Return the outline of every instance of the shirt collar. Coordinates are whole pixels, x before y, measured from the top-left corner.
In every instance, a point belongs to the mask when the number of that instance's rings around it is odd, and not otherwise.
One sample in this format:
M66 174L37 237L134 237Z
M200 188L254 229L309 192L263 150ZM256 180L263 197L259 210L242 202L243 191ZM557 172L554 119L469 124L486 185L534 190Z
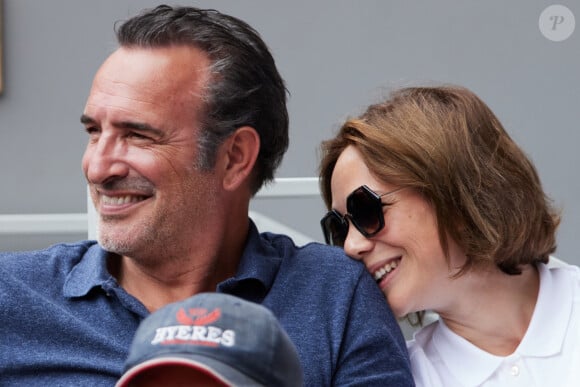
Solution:
M260 234L252 220L250 220L250 224L247 241L235 277L227 280L218 285L218 291L237 295L256 302L261 302L271 287L277 274L281 264L282 258L277 250L272 243L273 234L266 233Z
M540 276L540 286L538 298L532 319L525 335L516 352L524 356L545 357L554 355L560 352L564 343L568 324L572 314L573 296L573 284L568 276L560 275L563 271L555 268L551 269L544 264L538 264L538 268Z
M538 296L530 324L520 344L512 356L541 357L547 357L559 353L563 345L567 327L572 311L572 282L564 277L555 279L554 271L542 264L538 264L540 283ZM480 385L491 376L507 357L493 355L480 349L453 332L440 320L438 326L433 335L434 344L445 365L462 385L470 386Z
M64 283L63 290L64 297L81 297L87 295L90 290L95 287L102 286L115 280L107 271L107 252L104 250L95 242L84 254L80 259L79 263L75 265L67 276Z
M275 235L267 233L263 234L259 233L254 223L250 219L250 225L246 245L235 277L222 282L218 286L218 291L234 294L256 301L261 301L265 296L272 285L282 261L280 254L271 242ZM98 244L94 243L84 254L68 275L65 281L63 291L65 297L81 297L86 295L95 287L102 287L106 290L116 286L116 281L107 270L107 257L109 253L102 249Z
M461 385L470 386L474 386L479 385L493 373L501 363L502 358L488 353L475 346L449 329L442 319L440 319L433 335L433 342L436 349L441 356L441 360Z

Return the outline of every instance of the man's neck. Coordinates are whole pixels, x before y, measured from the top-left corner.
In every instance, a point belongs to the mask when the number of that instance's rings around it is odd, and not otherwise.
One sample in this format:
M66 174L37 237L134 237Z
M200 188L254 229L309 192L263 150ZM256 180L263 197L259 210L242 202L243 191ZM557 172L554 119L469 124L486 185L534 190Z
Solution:
M137 260L129 257L117 257L116 269L111 271L116 278L120 286L124 288L127 292L141 301L148 310L152 312L170 303L182 300L198 293L215 291L219 283L235 275L239 260L208 259L204 261L200 259L179 261L163 262L157 265L148 266L140 264Z
M134 253L115 259L108 264L110 272L127 292L141 301L148 310L152 312L169 303L179 301L198 293L215 291L219 283L235 275L242 255L248 234L249 220L243 211L241 216L232 216L226 224L215 226L222 231L211 238L202 239L199 235L182 236L164 244L155 244ZM241 219L236 223L231 219Z

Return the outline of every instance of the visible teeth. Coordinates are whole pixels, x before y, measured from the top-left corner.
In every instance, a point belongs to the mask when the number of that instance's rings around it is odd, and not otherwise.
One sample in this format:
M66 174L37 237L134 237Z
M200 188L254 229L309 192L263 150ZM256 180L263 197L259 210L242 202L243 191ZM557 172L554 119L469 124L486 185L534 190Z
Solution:
M375 272L374 277L374 279L378 282L380 282L386 274L387 274L397 267L398 265L397 261L391 261L381 268Z
M112 196L102 195L101 198L102 203L106 205L119 205L141 201L143 197L130 195L122 196Z

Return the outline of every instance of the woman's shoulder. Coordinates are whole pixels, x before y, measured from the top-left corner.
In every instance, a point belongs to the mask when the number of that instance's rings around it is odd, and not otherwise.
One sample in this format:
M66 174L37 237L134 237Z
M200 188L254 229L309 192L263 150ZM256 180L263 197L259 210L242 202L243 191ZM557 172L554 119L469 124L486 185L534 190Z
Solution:
M580 297L580 267L576 265L567 263L567 262L561 259L551 256L545 270L547 271L552 278L556 281L562 281L571 282L574 289L574 297L577 301Z

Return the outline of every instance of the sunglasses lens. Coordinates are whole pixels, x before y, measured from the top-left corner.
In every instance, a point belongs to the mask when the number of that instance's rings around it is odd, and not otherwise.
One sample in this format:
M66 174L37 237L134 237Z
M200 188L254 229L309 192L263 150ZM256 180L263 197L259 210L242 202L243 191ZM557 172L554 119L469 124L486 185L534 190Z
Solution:
M365 236L372 236L381 230L384 224L382 205L379 197L363 187L361 187L353 192L347 199L347 210L351 215L353 224Z
M325 215L321 221L321 224L325 239L326 243L330 245L336 246L343 247L346 236L348 232L348 223L338 215L332 211Z

